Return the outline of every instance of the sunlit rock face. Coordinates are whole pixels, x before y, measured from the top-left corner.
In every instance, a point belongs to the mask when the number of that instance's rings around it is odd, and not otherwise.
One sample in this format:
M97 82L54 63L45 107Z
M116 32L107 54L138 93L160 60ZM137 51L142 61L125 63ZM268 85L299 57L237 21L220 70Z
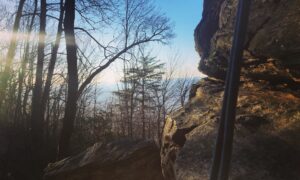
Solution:
M237 111L230 177L231 180L300 180L300 174L300 132L300 23L300 0L252 0L248 31L245 44L241 82L237 107ZM224 88L224 82L232 41L235 18L238 0L204 0L204 9L202 19L195 31L195 48L201 57L199 70L209 76L192 87L189 103L186 106L169 117L166 121L162 137L161 160L164 178L171 180L208 180L220 117Z
M98 143L77 155L49 165L45 170L45 174L44 179L47 180L142 180L163 180L160 164L159 150L154 142L133 140L128 140L124 139L115 141Z
M300 5L300 0L252 0L247 37L245 43L243 77L255 80L264 80L273 81L270 83L279 83L286 82L292 86L295 86L295 82L299 83L300 79L300 29L300 13L299 9ZM202 72L210 76L221 79L225 78L227 64L231 46L237 5L238 0L204 0L204 7L203 18L195 30L195 39L196 49L199 53L201 57L199 68Z
M300 94L287 89L283 89L279 91L264 85L264 83L248 82L242 84L239 94L237 109L237 121L236 119L231 172L230 179L235 180L298 180L300 176L300 132ZM191 98L190 102L186 107L167 119L163 134L161 152L161 158L163 173L166 179L189 180L208 180L212 159L213 150L215 143L220 116L220 111L222 102L224 86L222 82L207 78L200 81L197 88L195 97Z

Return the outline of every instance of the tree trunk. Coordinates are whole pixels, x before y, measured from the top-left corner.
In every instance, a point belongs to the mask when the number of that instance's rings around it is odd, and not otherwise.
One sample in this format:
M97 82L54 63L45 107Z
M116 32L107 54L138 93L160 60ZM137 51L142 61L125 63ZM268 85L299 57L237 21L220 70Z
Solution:
M65 7L65 13L64 26L66 45L67 56L68 72L68 88L66 105L65 110L65 115L63 121L63 125L60 137L59 143L58 158L63 158L69 155L69 151L70 141L73 130L77 107L78 82L77 61L77 48L76 44L74 31L75 11L75 0L66 0Z
M51 51L51 56L48 69L47 77L46 79L44 91L41 103L42 110L42 114L46 114L45 113L47 102L49 100L49 96L50 92L51 84L52 79L55 66L57 58L58 48L59 50L60 41L62 33L62 26L64 14L63 4L63 0L61 0L60 3L60 14L58 24L56 39Z
M40 21L39 41L38 44L38 52L36 72L35 79L35 84L33 89L32 100L31 126L32 144L33 161L33 166L36 174L33 175L37 176L34 178L38 178L42 175L43 155L43 120L41 110L41 99L42 93L43 75L44 55L45 43L45 39L46 31L45 33L46 23L46 15L47 7L46 0L41 0Z
M20 0L13 27L13 31L9 47L7 55L6 60L4 71L1 76L0 81L0 109L2 105L2 103L5 97L5 93L7 86L8 81L10 77L11 68L13 60L13 59L15 55L17 44L17 38L20 22L24 5L25 1L26 0Z
M161 134L160 135L161 127L160 129L161 126L161 105L158 109L157 122L157 139L160 144Z
M144 140L146 136L145 132L146 134L145 130L146 132L145 127L145 89L144 84L145 86L144 78L143 76L142 83L142 105L141 109L142 115L142 137Z
M35 79L35 83L33 91L32 102L31 124L33 141L36 145L40 145L36 147L38 148L42 144L43 128L43 120L42 122L40 118L41 116L41 101L43 77L44 52L45 46L45 38L46 16L46 0L41 0L41 4L40 23L40 30L39 35L38 52L37 63Z
M24 122L22 121L23 122L19 122L22 118L22 102L21 98L22 98L23 85L25 76L26 66L29 60L30 39L30 35L32 31L35 19L36 14L37 12L37 8L38 0L35 0L34 3L34 9L33 14L30 20L28 27L26 41L24 42L26 42L23 59L21 63L21 68L19 72L18 83L18 90L16 106L15 111L15 115L14 120L15 118L15 123L19 124L22 123L22 126L24 126ZM23 115L24 117L24 114Z
M134 86L131 90L130 103L130 122L129 126L130 130L130 136L132 139L133 135L133 122L134 106L134 98L135 85L132 86Z
M28 60L29 60L28 64L29 74L27 80L27 87L26 85L25 90L23 100L22 108L23 116L25 115L25 128L30 131L31 123L31 116L28 114L32 112L27 112L28 110L27 105L30 103L28 103L30 92L32 91L33 87L33 80L34 72L33 74L34 68L34 61L35 55L31 55ZM34 45L32 48L31 52L34 52L36 50Z

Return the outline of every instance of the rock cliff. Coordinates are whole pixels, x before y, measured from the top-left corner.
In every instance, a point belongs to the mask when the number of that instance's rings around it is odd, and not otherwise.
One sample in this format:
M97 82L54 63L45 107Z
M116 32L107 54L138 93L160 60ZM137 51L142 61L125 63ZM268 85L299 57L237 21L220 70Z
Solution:
M237 116L233 149L232 166L230 180L300 180L300 140L300 22L300 0L253 0L243 59L244 62L237 108ZM238 0L204 0L204 9L202 19L194 33L196 50L201 57L199 69L209 77L204 79L192 88L190 100L186 107L178 111L167 119L163 132L161 152L161 162L164 175L166 179L188 180L204 180L208 179L220 116L220 112L223 96L224 82L232 40L237 4Z

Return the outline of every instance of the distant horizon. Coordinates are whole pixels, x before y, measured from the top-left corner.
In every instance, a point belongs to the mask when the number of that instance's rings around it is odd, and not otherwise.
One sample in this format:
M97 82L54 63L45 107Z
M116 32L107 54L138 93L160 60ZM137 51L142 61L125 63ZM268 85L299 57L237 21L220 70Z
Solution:
M100 96L99 100L100 100L104 102L110 98L112 92L117 91L117 87L120 82L121 84L120 80L119 82L99 82L95 85L98 86L99 86L100 92L99 91ZM189 77L187 78L194 79L197 81L198 81L204 77L198 76L191 76L193 77ZM184 77L175 77L171 79L171 81L175 81L179 79L183 79Z

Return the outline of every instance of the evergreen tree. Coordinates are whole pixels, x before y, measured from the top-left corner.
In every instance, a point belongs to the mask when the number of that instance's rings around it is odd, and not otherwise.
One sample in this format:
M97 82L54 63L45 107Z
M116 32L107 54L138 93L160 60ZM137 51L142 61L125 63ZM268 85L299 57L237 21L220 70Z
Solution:
M156 57L152 57L149 53L145 54L144 50L140 50L137 60L131 64L129 68L125 68L124 72L124 76L122 82L124 88L115 93L119 98L120 101L119 104L121 114L125 115L121 121L127 124L128 130L128 135L132 135L132 130L133 118L140 119L142 126L142 137L146 139L146 129L148 129L148 138L152 137L151 136L151 125L153 122L155 115L155 92L159 91L161 87L161 80L162 80L164 64L159 61ZM126 106L126 105L128 105L128 110ZM148 125L148 127L145 126Z

